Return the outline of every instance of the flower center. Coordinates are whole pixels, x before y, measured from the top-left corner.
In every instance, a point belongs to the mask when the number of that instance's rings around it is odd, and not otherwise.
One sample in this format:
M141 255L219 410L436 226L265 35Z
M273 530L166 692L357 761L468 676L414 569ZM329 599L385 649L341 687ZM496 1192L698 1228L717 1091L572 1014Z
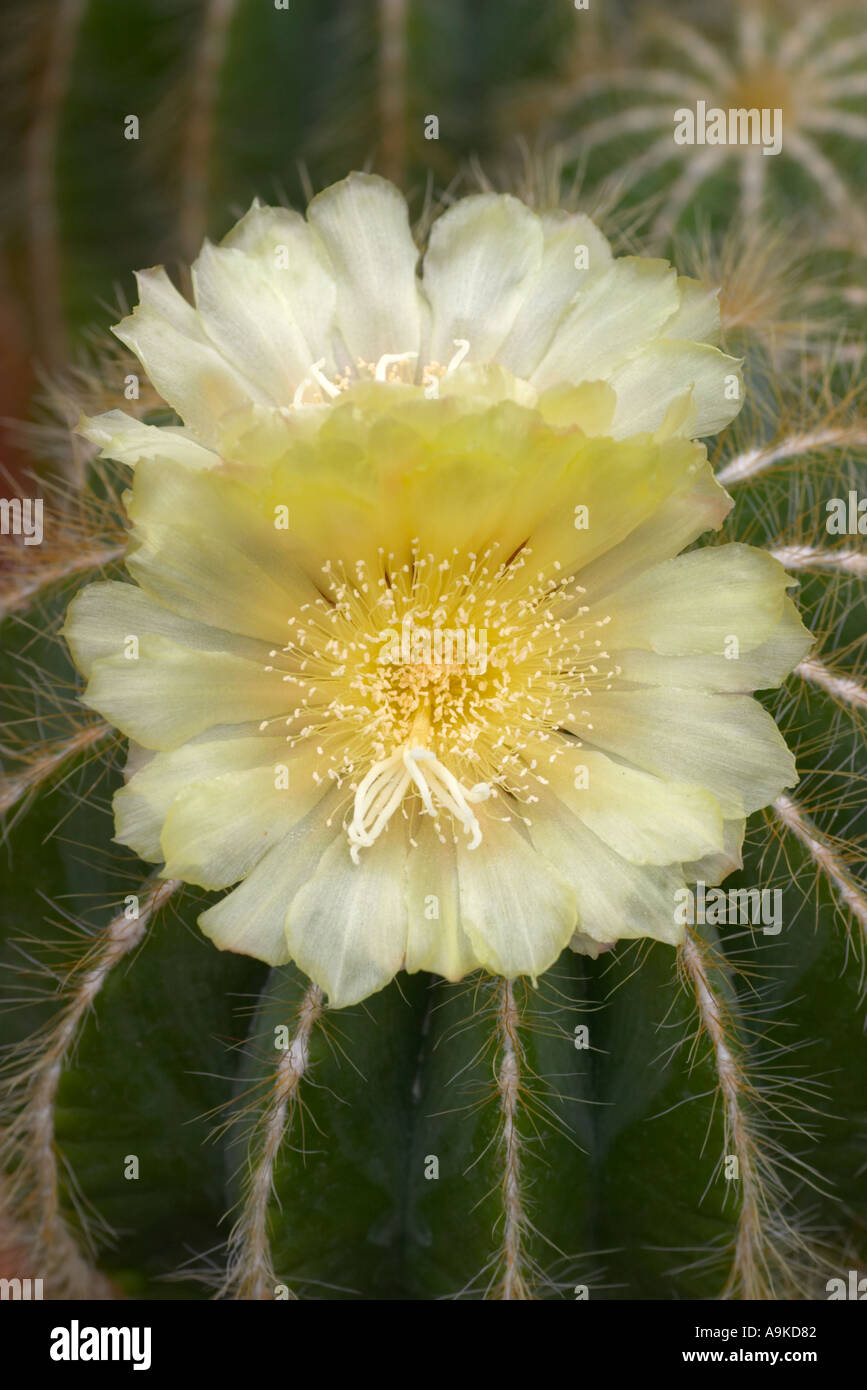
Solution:
M511 803L533 803L533 781L545 783L543 770L569 746L559 730L590 720L583 700L612 676L599 631L609 619L590 620L579 586L557 574L531 573L529 547L522 547L504 563L498 563L496 543L479 555L457 553L442 559L421 552L418 540L411 543L411 558L402 565L380 548L376 567L361 559L348 569L330 562L323 566L322 596L290 619L291 639L270 669L298 690L299 702L287 719L290 745L313 742L320 759L313 777L319 783L326 776L353 793L346 831L353 860L372 845L407 801L432 819L442 842L450 826L468 836L470 849L479 846L483 834L474 807L503 794Z
M493 789L489 782L480 782L469 788L462 785L427 745L431 724L427 707L420 706L407 743L386 758L375 762L356 789L353 816L347 831L353 861L359 863L359 849L373 844L401 803L412 782L417 789L425 812L438 822L437 804L448 811L470 836L469 848L474 849L481 843L482 833L471 806L489 798Z
M383 354L375 364L358 357L354 366L340 373L333 379L326 374L324 357L312 363L307 374L299 383L293 395L292 406L282 408L286 413L312 404L319 405L335 398L359 381L418 383L425 387L425 396L436 397L439 393L439 383L450 376L463 361L470 349L469 341L465 339L454 339L455 352L445 365L435 360L419 366L418 353L413 351Z

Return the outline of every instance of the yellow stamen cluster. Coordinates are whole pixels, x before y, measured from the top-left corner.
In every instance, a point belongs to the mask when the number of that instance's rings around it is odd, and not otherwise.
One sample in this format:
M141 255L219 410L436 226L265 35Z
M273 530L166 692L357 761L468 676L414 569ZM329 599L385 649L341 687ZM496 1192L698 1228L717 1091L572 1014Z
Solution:
M354 812L347 830L353 854L373 843L407 796L414 794L444 840L438 807L462 825L474 847L482 837L472 806L498 793L528 805L534 801L533 782L544 782L544 768L570 746L560 732L565 726L591 728L588 704L595 688L607 688L615 674L600 636L608 617L590 617L580 586L556 573L532 572L532 553L526 545L501 563L494 544L481 553L422 554L417 539L405 564L379 548L376 570L362 558L348 569L327 562L322 568L322 595L289 620L292 635L269 669L298 690L299 701L286 719L292 746L311 739L322 759L314 779L329 778L354 793ZM407 623L413 629L486 632L487 658L483 666L470 660L391 662L383 659L385 634Z

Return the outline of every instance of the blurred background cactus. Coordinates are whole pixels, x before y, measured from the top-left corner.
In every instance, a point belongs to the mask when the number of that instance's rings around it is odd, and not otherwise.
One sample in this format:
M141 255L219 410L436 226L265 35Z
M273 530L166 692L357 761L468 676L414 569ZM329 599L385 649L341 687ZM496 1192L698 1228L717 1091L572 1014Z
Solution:
M45 1278L46 1297L645 1298L826 1296L826 1281L867 1261L864 812L864 608L867 427L861 373L866 306L867 26L862 7L828 0L645 5L625 0L288 0L8 0L1 25L3 127L11 157L0 202L5 498L45 498L43 544L2 536L2 814L3 1273ZM162 262L181 277L206 234L218 239L256 196L293 205L357 166L384 172L408 193L422 243L432 209L479 183L593 212L619 248L672 256L680 269L721 287L724 347L746 358L747 405L713 448L718 475L737 501L721 536L770 548L800 582L799 603L817 644L781 690L764 698L798 757L801 785L750 822L744 868L724 885L781 892L781 928L694 926L683 949L627 942L595 961L567 953L536 987L475 976L459 985L406 975L363 1005L331 1014L301 973L215 952L194 925L208 895L148 877L149 869L112 841L111 796L123 777L124 741L77 702L79 682L58 633L70 595L99 572L120 573L125 469L100 461L68 429L79 413L119 407L161 422L164 408L107 331L132 292L132 269ZM783 153L673 144L673 112L697 102L782 109Z

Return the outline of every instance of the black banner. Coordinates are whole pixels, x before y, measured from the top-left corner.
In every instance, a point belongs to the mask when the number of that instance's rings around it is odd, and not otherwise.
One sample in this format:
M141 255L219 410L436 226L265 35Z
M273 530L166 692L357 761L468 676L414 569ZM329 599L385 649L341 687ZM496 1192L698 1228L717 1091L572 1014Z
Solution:
M375 1374L377 1306L365 1302L360 1313L351 1304L278 1302L269 1305L161 1302L84 1303L68 1304L22 1300L0 1302L0 1325L4 1370L12 1363L61 1383L66 1377L99 1376L101 1371L146 1375L254 1374L266 1366L283 1366L289 1376L303 1350L326 1359L333 1376L335 1345L352 1346L355 1358L363 1350L365 1374ZM857 1296L780 1304L695 1302L674 1303L577 1301L543 1326L551 1336L569 1336L572 1353L603 1362L611 1373L632 1371L663 1375L678 1366L699 1373L710 1366L810 1367L824 1376L858 1364L864 1348L865 1313ZM485 1313L480 1323L464 1323L469 1310L415 1305L428 1328L437 1331L424 1352L428 1368L437 1345L451 1361L457 1349L448 1338L453 1329L463 1332L460 1353L463 1372L478 1329L478 1355L489 1370L493 1348L486 1335L495 1327L517 1342L543 1328L535 1320L542 1312L511 1315L507 1327ZM383 1353L391 1358L394 1348L394 1325L382 1324ZM350 1341L356 1315L365 1318L362 1338ZM414 1305L402 1304L404 1316Z

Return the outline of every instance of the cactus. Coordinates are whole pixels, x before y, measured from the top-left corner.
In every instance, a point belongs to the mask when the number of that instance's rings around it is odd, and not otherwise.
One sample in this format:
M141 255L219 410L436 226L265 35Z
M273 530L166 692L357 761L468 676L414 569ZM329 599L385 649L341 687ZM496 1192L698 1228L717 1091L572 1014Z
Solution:
M0 582L4 868L0 1234L11 1274L44 1278L48 1298L423 1299L825 1298L828 1280L865 1265L864 970L867 917L863 845L865 486L867 423L856 375L862 343L857 142L862 139L864 25L847 5L825 4L804 24L800 48L844 84L828 106L849 142L812 170L836 214L809 209L797 160L771 167L760 190L761 150L743 153L744 218L727 194L725 167L701 170L690 148L676 184L620 140L617 169L594 162L599 121L610 120L632 76L658 72L666 43L694 58L727 51L710 5L691 6L694 27L640 39L637 4L604 14L504 0L482 4L275 5L61 0L12 9L7 123L23 137L4 211L6 259L44 376L12 454L22 496L45 498L42 544L4 539ZM310 193L366 163L407 190L420 250L456 185L511 189L540 212L558 205L593 213L617 248L666 253L681 271L721 288L721 348L744 363L745 407L707 446L716 477L735 499L725 523L695 548L739 543L771 553L797 582L796 604L815 641L780 686L758 695L796 757L798 781L749 818L741 862L721 888L739 918L688 921L682 943L622 939L597 956L564 950L544 973L475 970L452 982L421 970L339 1008L300 966L215 949L196 923L222 896L160 870L118 840L112 801L141 755L93 705L63 634L88 584L127 576L129 467L69 428L118 407L151 426L177 422L133 355L104 331L117 316L99 308L138 266L194 260L206 232L221 238L255 195L303 207ZM777 42L788 5L741 4L741 42ZM554 124L552 145L516 154L510 137ZM615 62L627 34L630 68ZM630 122L608 128L629 143Z

